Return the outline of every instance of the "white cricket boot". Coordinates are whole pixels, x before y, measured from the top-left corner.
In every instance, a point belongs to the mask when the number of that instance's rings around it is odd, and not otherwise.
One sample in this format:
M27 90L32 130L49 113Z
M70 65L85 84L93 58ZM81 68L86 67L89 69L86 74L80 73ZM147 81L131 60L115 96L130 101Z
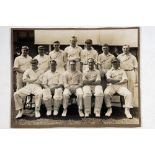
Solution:
M47 116L51 116L52 113L51 110L47 110L46 114Z
M58 115L58 110L54 110L53 115L56 116Z
M35 116L36 118L40 118L41 116L39 111L37 109L35 112Z
M86 118L89 117L89 113L85 113L85 116Z
M79 110L79 115L80 117L84 117L84 112L83 114L82 110Z
M106 113L105 116L110 117L112 113L112 108L111 107L109 108L108 109Z
M130 109L129 108L125 108L125 114L128 119L132 119L133 118L130 112Z
M100 117L100 112L96 112L95 115L96 117Z
M62 115L64 117L66 117L67 113L67 109L64 109Z
M16 114L16 119L21 118L23 115L24 110L22 109L21 108L18 112L17 116Z

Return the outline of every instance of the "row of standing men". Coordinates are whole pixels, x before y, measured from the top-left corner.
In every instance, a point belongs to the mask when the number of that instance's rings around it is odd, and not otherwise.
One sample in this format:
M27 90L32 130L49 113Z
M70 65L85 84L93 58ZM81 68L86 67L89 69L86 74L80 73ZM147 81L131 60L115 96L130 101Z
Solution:
M62 99L59 94L62 94L61 89L55 89L52 82L55 77L53 73L51 74L51 70L49 70L49 62L53 60L56 62L56 72L62 75L63 72L65 72L62 82L65 88L63 95L63 104L64 110L62 116L66 116L67 112L68 97L74 92L77 95L76 93L83 95L84 101L85 111L85 116L88 117L91 112L90 110L91 98L92 93L97 94L95 107L94 112L98 118L100 115L100 109L102 105L101 102L103 102L103 91L106 86L106 79L109 75L109 77L114 76L116 82L119 78L119 83L123 78L128 80L120 84L114 84L114 81L109 81L113 86L117 87L121 87L125 88L124 85L128 84L128 89L131 91L125 91L123 90L119 92L117 88L113 88L108 86L108 91L105 90L109 95L109 96L105 94L105 101L108 108L106 115L110 116L112 112L110 101L110 97L117 91L119 93L124 96L126 96L120 92L128 92L129 97L125 97L125 100L127 100L128 107L125 108L126 117L130 118L132 117L128 109L132 107L132 98L129 92L133 93L133 87L136 80L136 76L135 72L137 69L137 61L135 57L130 53L128 44L122 47L123 53L117 57L119 62L120 67L116 74L112 69L112 61L115 57L109 52L109 46L106 44L102 46L102 54L98 55L97 51L93 49L91 39L85 40L85 48L83 51L81 47L77 46L77 38L72 36L71 41L71 45L67 47L64 51L60 50L60 45L59 41L54 42L54 50L48 54L49 56L44 54L44 46L38 46L38 54L33 60L38 60L37 61L40 74L45 75L42 79L44 88L43 95L43 99L45 100L45 104L47 108L47 115L50 115L51 101L47 101L51 96L46 86L51 87L51 92L53 86L53 89L58 91L58 95L54 95L59 101L54 101L56 106L55 108L54 115L57 115L59 106ZM37 79L32 73L32 69L29 69L26 73L26 71L30 66L31 61L32 67L34 62L28 54L28 50L29 50L27 46L22 46L22 54L15 59L14 65L14 69L16 72L17 86L17 90L14 95L15 99L16 110L20 110L18 111L17 118L21 117L23 113L23 105L22 100L25 95L34 94L35 89L30 91L29 87L21 89L23 86L23 81L30 84L26 84L32 87L32 83ZM76 74L71 71L72 66L76 66L76 72L80 73L80 69L83 73L83 77L81 78L85 84L82 91L75 92L71 88L67 90L67 82L69 82L69 85L81 85L77 78ZM77 100L79 100L79 115L83 117L82 106L83 108L81 97L77 96ZM36 106L36 116L40 118L39 110L41 108ZM95 63L91 66L95 66L92 71L89 66L89 64ZM108 69L115 73L109 73L111 74L106 76ZM94 87L92 88L87 86L93 85L93 81L95 86L96 85L99 87ZM35 102L40 106L40 100ZM24 93L20 90L24 89ZM49 81L51 78L51 84ZM103 90L102 89L101 85L103 86ZM53 94L57 93L55 91ZM93 62L91 62L92 60L93 57Z

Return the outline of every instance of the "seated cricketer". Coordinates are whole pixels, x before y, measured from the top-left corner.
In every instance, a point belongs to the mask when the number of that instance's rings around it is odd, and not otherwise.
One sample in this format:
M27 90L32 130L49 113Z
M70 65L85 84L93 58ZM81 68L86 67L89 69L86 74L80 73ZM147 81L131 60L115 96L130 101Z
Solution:
M84 117L84 115L82 111L83 107L82 101L83 97L83 93L82 88L83 84L82 83L82 73L80 71L76 70L76 61L74 60L73 60L69 61L69 62L71 70L66 71L64 74L64 85L65 89L63 93L63 110L64 108L62 115L63 116L65 117L67 114L67 110L69 98L72 94L75 94L77 97L78 110L79 114L80 117Z
M38 60L36 59L32 59L31 62L32 67L26 70L23 75L23 82L26 82L26 86L20 89L14 93L14 97L15 105L16 110L18 110L18 114L17 114L16 118L21 118L23 114L24 110L24 103L22 102L25 97L31 94L35 95L35 117L38 118L40 117L40 108L41 104L42 92L41 82L40 80L42 76L42 71L38 69Z
M112 61L112 68L108 71L106 75L107 79L108 85L104 92L105 102L106 106L108 109L105 115L105 116L110 117L112 113L112 111L111 98L113 94L117 93L123 96L124 96L125 102L124 109L125 107L125 114L127 118L132 118L132 115L130 113L130 108L132 108L132 93L128 90L126 86L127 82L128 81L127 76L124 70L122 69L120 69L120 63L118 59L116 58L115 57Z
M43 91L43 100L45 104L47 111L46 115L49 116L52 114L52 105L54 105L54 111L53 115L55 116L58 115L59 110L62 100L62 95L63 89L62 91L63 84L62 77L60 73L56 69L57 64L55 60L51 60L50 63L50 70L46 71L43 76L43 80L42 84L44 88Z
M84 96L83 94L84 101L84 105L85 117L89 117L89 116L91 113L91 108L92 104L91 99L93 93L95 97L95 102L94 113L96 117L100 117L100 112L102 107L103 99L103 90L101 84L100 86L101 80L101 78L99 70L95 69L95 62L93 58L92 58L88 59L88 61L89 69L83 73L83 83L84 85L83 90Z

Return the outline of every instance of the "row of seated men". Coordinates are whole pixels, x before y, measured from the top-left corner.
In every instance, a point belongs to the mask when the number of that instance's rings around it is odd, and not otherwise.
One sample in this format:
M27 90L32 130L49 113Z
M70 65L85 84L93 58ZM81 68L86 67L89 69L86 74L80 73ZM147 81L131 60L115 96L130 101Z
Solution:
M40 118L40 103L42 96L47 110L47 115L51 115L52 96L54 100L54 110L53 115L57 115L61 103L63 102L63 111L62 116L66 116L69 96L73 93L77 96L77 101L79 109L79 113L80 117L88 117L91 113L91 97L93 93L96 98L95 103L94 112L96 117L100 117L100 112L102 105L104 95L105 102L108 109L105 115L110 117L112 113L111 102L111 96L116 92L125 97L125 113L128 119L133 117L130 113L130 108L132 108L132 90L135 76L134 73L137 68L137 61L135 57L129 52L129 46L127 45L123 46L123 54L120 54L117 60L113 55L109 53L109 46L106 44L102 46L103 54L98 55L96 50L93 49L91 39L86 40L85 44L85 48L83 51L77 44L77 37L72 37L71 41L71 45L63 51L59 50L60 44L58 41L54 42L54 51L50 52L49 56L45 55L43 46L38 46L38 54L33 60L28 54L28 50L29 50L27 46L22 46L22 55L16 58L14 64L14 69L16 72L17 86L17 90L14 95L16 110L20 110L15 118L21 118L23 114L23 98L28 95L33 94L35 95L35 116ZM105 81L109 83L106 89L105 89L104 85ZM23 88L23 82L28 84ZM128 89L124 86L128 83ZM53 83L55 78L58 82ZM59 81L57 76L61 77ZM29 66L31 61L32 67ZM49 61L50 63L50 69L49 71ZM114 66L118 66L116 70ZM83 73L83 76L80 71L80 69ZM51 66L55 66L55 68ZM66 88L63 90L62 88Z
M28 84L14 93L14 98L15 102L16 110L20 110L17 115L16 118L22 117L23 113L24 106L22 101L27 95L34 94L35 96L35 115L38 119L40 116L40 109L42 96L47 110L47 116L50 116L52 113L52 100L54 103L54 110L53 115L58 115L59 109L61 104L63 104L63 110L62 116L67 116L67 110L69 98L74 93L77 97L78 111L80 117L88 117L91 113L91 98L93 94L95 96L95 100L94 113L96 117L100 117L100 113L102 106L103 101L103 97L105 98L105 102L108 109L106 116L110 116L112 114L111 101L111 96L116 92L125 97L125 114L127 118L132 118L129 109L132 108L132 95L130 91L124 86L127 81L127 77L125 71L119 68L119 60L116 58L112 59L113 68L108 71L106 75L107 81L109 84L103 94L103 90L101 84L101 78L99 70L94 69L95 63L93 58L88 58L88 69L83 75L80 71L76 70L76 60L70 60L69 65L71 66L71 70L67 71L63 74L57 72L56 68L57 64L55 60L50 61L50 68L52 68L43 74L42 75L42 71L38 67L38 60L36 59L31 60L32 68L25 71L23 77L23 81ZM83 106L84 108L84 114L83 111ZM62 102L63 99L63 103Z

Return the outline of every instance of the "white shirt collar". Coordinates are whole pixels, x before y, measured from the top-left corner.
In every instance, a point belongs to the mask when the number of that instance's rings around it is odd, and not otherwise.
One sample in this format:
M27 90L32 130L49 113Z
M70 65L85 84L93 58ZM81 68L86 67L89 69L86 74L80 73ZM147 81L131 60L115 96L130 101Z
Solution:
M50 72L54 74L57 73L58 73L57 70L54 72L53 73L50 69Z
M34 70L31 68L33 72L36 72L40 69L38 68L35 70Z
M24 57L22 53L21 56L22 57L24 58L28 58L28 54L26 57Z
M111 70L116 70L116 69L113 68L115 67L112 67ZM120 69L120 66L119 68L117 70L121 70Z
M41 58L44 58L46 55L45 54L43 56L37 55Z
M92 48L91 46L91 50L87 50L87 48L85 46L85 50L90 51L94 50L93 46Z
M70 46L72 48L78 48L78 47L77 43L75 47L73 47L71 45L71 43Z
M125 54L124 52L123 55L130 56L131 56L131 53Z
M110 55L109 51L107 55L103 52L104 55L106 56L110 56L111 54Z
M55 53L59 53L60 52L60 48L59 51L56 51L54 48L53 52Z

